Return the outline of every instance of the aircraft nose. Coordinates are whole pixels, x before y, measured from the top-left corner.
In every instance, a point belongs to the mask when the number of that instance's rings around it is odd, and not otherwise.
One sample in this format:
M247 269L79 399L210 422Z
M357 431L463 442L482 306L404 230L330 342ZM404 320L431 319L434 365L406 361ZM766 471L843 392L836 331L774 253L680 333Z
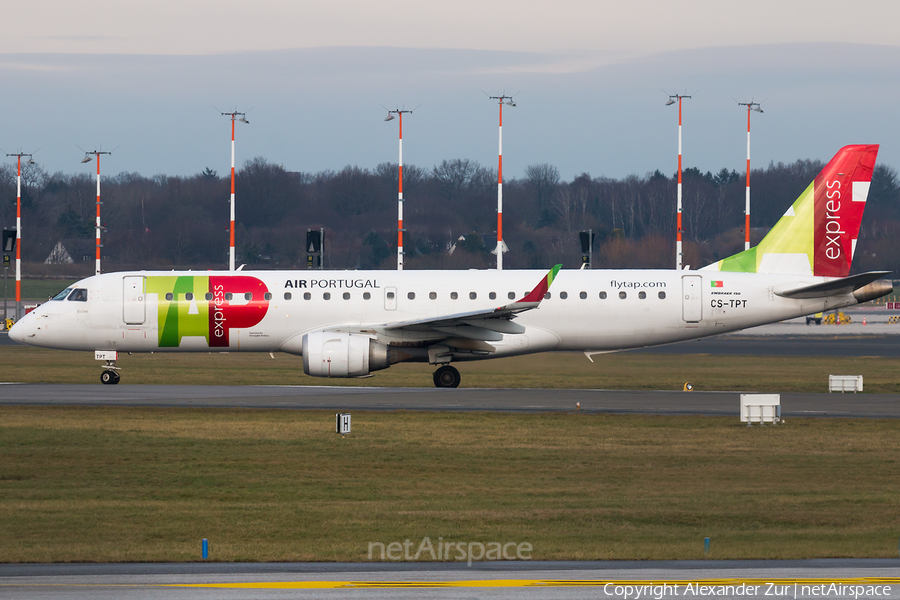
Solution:
M13 326L8 333L10 339L16 342L21 343L25 343L26 332L27 324L20 322L16 322Z

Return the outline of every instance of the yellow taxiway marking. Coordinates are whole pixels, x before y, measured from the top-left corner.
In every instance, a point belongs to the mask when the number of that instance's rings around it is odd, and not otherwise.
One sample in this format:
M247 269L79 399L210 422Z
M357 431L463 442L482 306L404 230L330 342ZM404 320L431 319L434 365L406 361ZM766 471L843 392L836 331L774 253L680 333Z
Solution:
M566 587L601 587L609 585L620 586L643 586L667 584L671 586L764 586L768 584L779 585L877 585L900 584L900 577L858 577L845 579L827 578L736 578L681 580L550 580L504 579L437 581L317 581L273 582L211 583L189 584L167 584L167 587L267 589L360 589L383 588L392 589L415 588L475 588Z
M713 587L730 586L761 586L763 591L768 586L883 586L900 584L900 577L853 577L844 579L832 578L722 578L679 580L656 579L652 580L596 580L506 579L458 580L444 581L281 581L159 584L155 583L109 584L91 583L69 584L47 583L0 583L0 588L23 587L159 587L245 589L379 589L452 588L501 588L556 587L653 586L692 586L695 590L701 586Z

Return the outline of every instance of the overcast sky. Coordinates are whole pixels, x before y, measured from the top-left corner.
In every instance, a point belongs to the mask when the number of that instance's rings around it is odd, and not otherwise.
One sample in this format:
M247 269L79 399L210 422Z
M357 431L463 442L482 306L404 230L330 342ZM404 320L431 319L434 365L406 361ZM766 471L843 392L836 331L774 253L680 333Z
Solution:
M804 158L829 159L842 144L882 143L880 162L900 167L900 133L894 100L900 96L900 1L765 0L749 3L706 0L564 1L316 1L201 2L161 0L145 3L97 0L87 3L36 0L4 11L6 28L0 40L0 70L4 83L0 148L6 152L39 150L35 158L47 171L79 172L80 147L117 151L103 162L103 173L193 174L208 166L224 174L230 166L230 127L217 110L249 110L250 125L238 124L237 163L258 155L297 171L337 170L349 164L368 168L397 158L396 121L385 123L383 106L419 108L404 120L404 162L428 168L443 159L470 158L495 167L497 148L497 108L483 92L516 94L517 107L504 110L504 170L507 177L521 176L527 164L552 162L567 179L579 173L615 177L661 169L669 174L676 169L677 109L663 106L669 93L693 94L684 107L684 161L703 170L744 169L747 118L735 101L763 101L764 114L753 114L752 160L755 166Z

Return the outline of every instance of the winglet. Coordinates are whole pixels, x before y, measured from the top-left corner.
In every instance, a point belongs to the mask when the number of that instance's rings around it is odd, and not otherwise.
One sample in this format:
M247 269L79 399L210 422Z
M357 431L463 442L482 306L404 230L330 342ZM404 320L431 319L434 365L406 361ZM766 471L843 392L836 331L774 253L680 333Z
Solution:
M553 267L547 274L535 287L532 291L523 298L517 301L514 305L529 304L539 304L544 297L552 283L562 266L561 263Z

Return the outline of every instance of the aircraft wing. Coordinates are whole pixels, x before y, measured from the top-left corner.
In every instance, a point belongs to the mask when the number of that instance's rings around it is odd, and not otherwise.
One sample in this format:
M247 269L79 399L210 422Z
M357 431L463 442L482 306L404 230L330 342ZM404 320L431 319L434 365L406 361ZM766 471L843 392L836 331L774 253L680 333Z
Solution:
M529 293L519 300L499 307L406 321L394 322L385 324L381 328L388 332L401 330L421 332L434 332L444 334L448 337L459 337L467 339L485 341L500 341L503 333L514 334L524 333L524 327L511 321L520 313L538 307L562 265L556 265L547 274Z

